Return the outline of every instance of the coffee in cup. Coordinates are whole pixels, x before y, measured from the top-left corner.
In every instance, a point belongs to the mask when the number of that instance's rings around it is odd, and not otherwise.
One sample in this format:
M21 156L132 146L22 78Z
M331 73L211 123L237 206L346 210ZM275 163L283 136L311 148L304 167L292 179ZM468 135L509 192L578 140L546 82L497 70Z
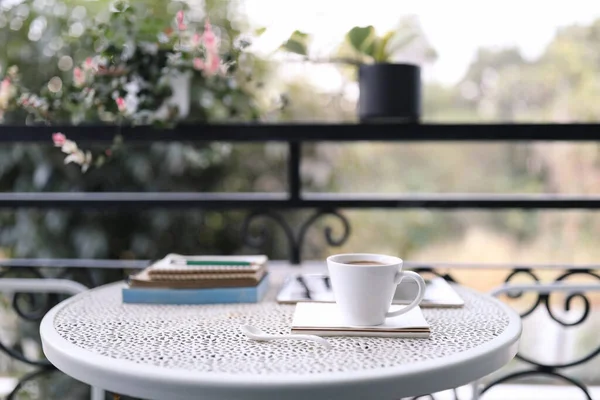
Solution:
M347 263L350 265L364 265L368 266L370 265L374 266L381 265L386 265L386 264L379 262L375 261L363 260L358 260L356 261L352 261Z

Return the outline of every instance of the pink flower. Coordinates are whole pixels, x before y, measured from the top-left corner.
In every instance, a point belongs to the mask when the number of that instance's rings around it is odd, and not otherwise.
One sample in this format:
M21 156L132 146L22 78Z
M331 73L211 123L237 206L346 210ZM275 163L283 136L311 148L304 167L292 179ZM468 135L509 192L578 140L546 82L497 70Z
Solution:
M197 57L193 59L193 65L194 69L199 70L199 71L204 70L205 65L203 60L201 58Z
M197 47L200 44L201 40L201 35L197 33L194 33L193 37L192 35L191 43L193 47Z
M4 78L6 79L3 79L0 85L0 92L6 92L10 89L11 85L10 79L8 78Z
M219 71L221 63L220 59L218 55L219 54L212 54L207 58L207 62L204 69L205 73L210 76L215 74Z
M8 78L4 78L0 84L0 110L4 111L4 110L8 108L10 99L12 98L11 82Z
M61 133L57 132L52 134L52 138L53 142L56 147L62 147L66 141L67 140L65 135Z
M201 59L202 58L197 57L193 59L193 68L200 71L203 71L206 76L212 76L218 73L224 75L227 70L227 66L223 65L219 56L217 53L208 53L205 61Z
M60 147L63 153L67 154L64 160L64 164L74 163L80 165L82 172L86 172L91 165L93 159L92 155L90 151L84 152L83 150L79 149L76 143L70 140L67 140L66 136L63 133L57 132L52 134L52 139L56 147Z
M115 100L119 111L123 113L126 109L126 105L125 100L123 97L119 97Z
M210 51L216 52L217 50L217 39L212 29L212 27L208 18L207 17L205 24L205 29L202 37L204 46L206 47L207 51L212 52Z
M76 66L73 70L73 80L76 87L80 87L84 85L86 79L84 71L80 68Z
M83 69L86 71L95 70L97 69L97 66L93 58L89 57L87 57L83 65Z
M184 14L183 10L179 10L176 15L176 19L177 25L179 30L182 31L186 29L186 25L184 21Z
M112 150L110 149L106 149L105 152L106 156L110 157L111 155L112 157Z
M224 66L222 64L218 54L209 54L205 62L200 58L196 57L193 61L193 65L194 69L204 72L206 76L212 76L216 74L225 72Z

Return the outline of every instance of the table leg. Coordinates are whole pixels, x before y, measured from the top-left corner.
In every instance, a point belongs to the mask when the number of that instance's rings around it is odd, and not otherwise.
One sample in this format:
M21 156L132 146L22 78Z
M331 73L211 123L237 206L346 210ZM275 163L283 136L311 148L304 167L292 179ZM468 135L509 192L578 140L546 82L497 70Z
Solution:
M96 387L91 387L91 395L90 400L104 400L105 398L105 392L103 389Z
M472 388L472 400L479 400L480 398L480 392L481 388L480 381L478 380L476 381L475 381L471 384Z

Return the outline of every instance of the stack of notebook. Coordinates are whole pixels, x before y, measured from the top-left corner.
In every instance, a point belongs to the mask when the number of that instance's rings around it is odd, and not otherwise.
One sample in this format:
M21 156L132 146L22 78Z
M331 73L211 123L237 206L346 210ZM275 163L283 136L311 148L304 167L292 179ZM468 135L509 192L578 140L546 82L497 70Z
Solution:
M184 256L176 254L170 254L129 279L129 286L123 289L123 303L184 304L248 303L260 301L268 289L267 256Z

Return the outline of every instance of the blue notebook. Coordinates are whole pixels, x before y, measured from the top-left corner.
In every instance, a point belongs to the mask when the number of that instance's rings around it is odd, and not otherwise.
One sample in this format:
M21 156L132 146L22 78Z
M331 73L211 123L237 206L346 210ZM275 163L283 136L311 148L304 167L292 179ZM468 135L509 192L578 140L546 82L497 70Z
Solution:
M123 288L122 293L123 303L185 305L206 304L241 303L256 303L262 300L268 290L269 284L268 274L263 277L257 286L251 287L239 287L196 289L142 288Z

